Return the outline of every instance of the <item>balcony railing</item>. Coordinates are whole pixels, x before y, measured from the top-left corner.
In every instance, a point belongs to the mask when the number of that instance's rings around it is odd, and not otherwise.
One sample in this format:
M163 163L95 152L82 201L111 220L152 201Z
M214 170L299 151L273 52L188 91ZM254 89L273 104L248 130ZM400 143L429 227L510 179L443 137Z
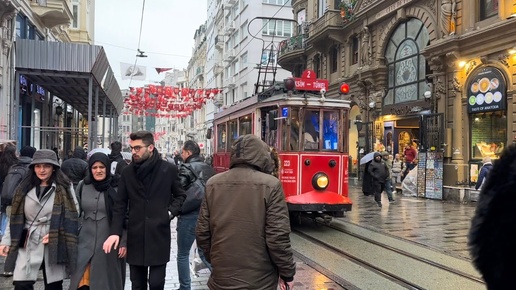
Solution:
M343 26L343 22L342 18L340 14L340 10L329 10L325 12L323 16L318 19L314 22L312 24L309 30L309 37L311 37L315 36L324 30L330 28L334 28L338 27L339 28Z
M298 35L285 40L281 41L279 45L279 57L292 51L304 49L306 44L306 39L305 35Z

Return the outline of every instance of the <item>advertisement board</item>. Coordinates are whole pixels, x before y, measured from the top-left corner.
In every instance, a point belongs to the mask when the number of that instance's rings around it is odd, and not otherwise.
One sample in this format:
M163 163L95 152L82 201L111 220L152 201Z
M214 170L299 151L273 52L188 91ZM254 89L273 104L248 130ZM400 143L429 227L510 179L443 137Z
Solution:
M484 67L475 71L469 81L467 86L468 100L467 98L468 113L479 113L491 111L506 110L506 82L502 73L499 69L492 67Z

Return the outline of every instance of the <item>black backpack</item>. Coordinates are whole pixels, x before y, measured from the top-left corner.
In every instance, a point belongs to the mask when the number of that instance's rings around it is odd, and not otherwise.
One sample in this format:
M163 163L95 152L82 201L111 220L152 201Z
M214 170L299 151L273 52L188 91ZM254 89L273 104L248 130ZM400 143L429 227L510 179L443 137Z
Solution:
M9 168L8 174L5 177L2 189L1 196L1 203L2 207L9 206L11 205L14 194L16 189L26 175L29 169L27 164L15 164Z

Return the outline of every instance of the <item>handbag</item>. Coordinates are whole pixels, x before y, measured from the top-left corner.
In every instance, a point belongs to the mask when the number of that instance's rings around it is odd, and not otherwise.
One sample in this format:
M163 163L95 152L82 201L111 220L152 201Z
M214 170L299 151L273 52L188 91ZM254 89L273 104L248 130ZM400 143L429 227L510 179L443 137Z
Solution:
M20 237L18 245L19 248L25 248L27 244L28 238L29 233L28 228L24 228L22 231L21 237Z

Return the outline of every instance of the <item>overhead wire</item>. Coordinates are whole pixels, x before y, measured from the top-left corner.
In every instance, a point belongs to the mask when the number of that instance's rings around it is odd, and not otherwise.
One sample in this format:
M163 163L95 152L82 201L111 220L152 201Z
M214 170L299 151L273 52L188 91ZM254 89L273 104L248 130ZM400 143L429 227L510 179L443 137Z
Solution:
M141 52L140 51L141 38L142 34L143 24L144 17L145 5L146 0L143 0L142 10L140 24L139 35L138 40L137 53ZM133 67L133 71L130 76L128 88L129 87L130 89L134 74L134 70L136 70L136 66L138 61L138 55L135 56L135 61Z
M187 58L191 58L191 55L184 55L174 54L159 52L145 51L146 54L153 54L170 56L183 57ZM99 41L95 41L96 43L106 45L115 47L127 50L129 50L133 51L135 49L127 47L113 44L105 42Z

